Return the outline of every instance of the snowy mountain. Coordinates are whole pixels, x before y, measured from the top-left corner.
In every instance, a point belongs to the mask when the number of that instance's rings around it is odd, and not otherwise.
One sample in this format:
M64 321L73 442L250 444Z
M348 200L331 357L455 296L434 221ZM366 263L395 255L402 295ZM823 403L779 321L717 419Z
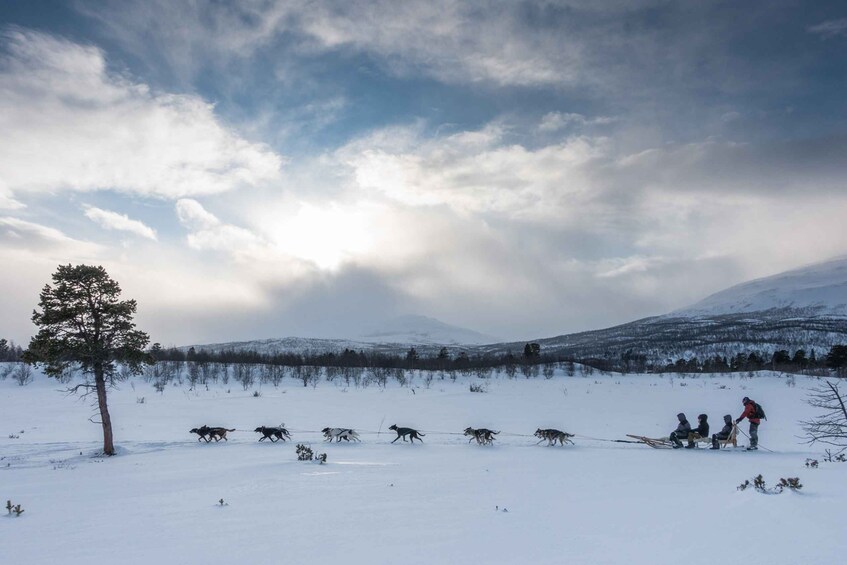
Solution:
M495 338L468 329L450 325L433 318L415 315L407 315L391 319L363 330L360 336L353 339L329 339L292 337L198 345L194 345L195 349L204 349L208 351L232 350L237 351L255 351L263 354L340 352L346 349L372 351L395 354L405 353L411 346L415 346L422 355L435 355L442 346L447 346L451 352L469 346L495 342Z
M782 349L792 352L798 349L826 351L833 345L847 343L847 258L840 258L740 284L714 294L693 305L662 316L646 318L606 329L584 332L537 340L544 352L561 354L579 359L592 358L614 360L633 355L646 357L646 361L657 362L693 357L730 356L743 352L757 351L767 354ZM519 351L520 343L491 345L489 352Z
M697 317L768 311L790 310L795 315L800 312L807 316L847 316L847 257L813 265L740 284L712 295L689 307L673 312L665 317Z
M470 345L497 342L496 338L467 329L447 324L436 319L417 315L407 315L388 320L364 333L360 339L365 342L378 343L398 343L416 345L456 345L463 344Z
M686 357L729 356L754 350L767 354L776 350L816 349L820 354L836 344L847 343L847 258L841 258L737 285L712 295L689 307L661 316L651 317L604 329L533 340L540 344L544 353L573 357L618 360L627 355L644 356L649 362L662 362ZM195 346L209 350L253 350L266 354L296 352L340 352L346 348L400 355L414 345L422 356L434 356L443 345L454 355L461 351L471 354L499 354L522 351L525 342L497 343L494 338L422 316L402 316L370 328L354 339L312 339L295 337Z

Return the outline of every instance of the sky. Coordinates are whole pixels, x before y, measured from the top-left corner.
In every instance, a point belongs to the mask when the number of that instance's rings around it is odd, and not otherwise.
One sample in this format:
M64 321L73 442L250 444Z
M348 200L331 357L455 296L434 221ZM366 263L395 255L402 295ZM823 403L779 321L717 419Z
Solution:
M101 264L121 285L124 297L138 300L137 326L165 345L282 337L354 337L383 320L406 314L426 315L506 340L522 340L604 327L681 308L731 284L847 254L847 6L843 2L598 0L594 1L241 1L74 1L3 0L0 9L0 336L27 344L39 293L59 264Z

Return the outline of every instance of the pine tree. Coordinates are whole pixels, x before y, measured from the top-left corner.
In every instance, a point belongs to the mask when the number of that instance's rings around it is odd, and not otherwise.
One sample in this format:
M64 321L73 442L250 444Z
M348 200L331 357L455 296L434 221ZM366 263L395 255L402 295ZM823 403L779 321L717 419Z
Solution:
M45 285L40 294L39 309L33 312L32 322L40 328L36 336L32 338L26 357L27 362L37 365L42 364L47 376L58 377L71 366L79 367L81 374L94 378L72 389L96 392L104 437L104 455L114 455L112 427L107 402L107 386L124 376L141 373L145 364L152 361L144 349L149 341L148 334L135 329L133 318L138 304L133 300L119 301L120 287L101 266L60 266L52 278L54 286ZM118 371L118 364L122 364L126 371Z

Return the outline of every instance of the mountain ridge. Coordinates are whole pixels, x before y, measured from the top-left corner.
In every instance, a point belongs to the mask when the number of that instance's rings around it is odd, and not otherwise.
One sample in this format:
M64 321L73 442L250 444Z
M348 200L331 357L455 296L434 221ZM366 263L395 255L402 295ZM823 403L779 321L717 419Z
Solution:
M693 356L729 356L755 348L766 353L781 349L790 350L816 348L822 350L847 341L847 257L841 257L731 286L687 307L662 315L648 317L603 329L586 331L530 340L541 344L542 352L579 359L595 358L615 359L634 353L653 362L659 362ZM359 339L319 339L294 337L194 346L214 350L254 350L265 354L299 352L339 352L345 349L365 350L400 355L414 345L421 355L435 355L443 346L453 353L460 351L479 355L513 353L520 354L526 342L483 342L484 334L443 323L433 318L409 315L393 319L382 328L367 330ZM462 335L474 336L475 340L455 339Z

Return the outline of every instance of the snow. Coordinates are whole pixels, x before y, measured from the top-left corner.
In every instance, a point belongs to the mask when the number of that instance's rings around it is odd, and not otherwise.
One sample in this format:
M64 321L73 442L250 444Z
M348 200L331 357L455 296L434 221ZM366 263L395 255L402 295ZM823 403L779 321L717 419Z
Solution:
M15 563L408 563L558 563L709 564L749 560L771 564L828 564L842 562L847 545L843 508L847 502L847 464L821 462L818 470L803 467L807 456L821 460L822 449L801 444L799 421L816 413L802 401L815 380L767 373L750 379L731 375L688 377L665 375L563 377L559 372L553 380L491 378L484 394L468 392L468 380L435 380L428 389L417 375L411 387L354 389L323 382L313 389L289 380L277 389L265 385L259 398L233 384L192 391L173 385L160 394L140 379L121 384L110 400L119 455L105 460L92 456L100 444L100 427L89 423L91 403L56 392L62 386L41 376L26 387L0 380L0 497L24 505L24 515L2 519L0 542L4 558ZM664 436L676 426L675 413L707 413L715 429L725 413L740 414L743 395L761 402L771 419L760 427L760 442L771 451L654 450L644 446L586 439L626 439L625 433ZM802 492L768 496L735 487L761 472L771 485L781 477L801 477ZM579 435L575 447L538 447L530 435L538 427L556 427ZM314 431L326 426L355 427L362 433L362 444L324 444ZM203 424L236 428L226 443L199 444L187 430ZM253 428L282 422L292 431L294 442L258 444ZM502 430L494 447L470 446L460 433L467 425ZM394 423L426 432L423 445L393 444L385 428ZM304 441L329 457L326 465L295 461L294 444Z
M825 316L847 316L847 258L840 258L740 284L712 295L689 307L670 313L668 317L710 316L765 311L775 309L785 309L805 311L810 315Z

